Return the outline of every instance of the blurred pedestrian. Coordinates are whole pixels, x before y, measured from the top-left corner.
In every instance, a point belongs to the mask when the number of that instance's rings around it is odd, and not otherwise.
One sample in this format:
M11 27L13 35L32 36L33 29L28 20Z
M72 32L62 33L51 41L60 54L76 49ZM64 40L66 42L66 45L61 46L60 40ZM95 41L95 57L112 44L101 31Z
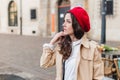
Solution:
M51 39L50 43L45 43L43 46L43 53L41 57L40 63L41 67L47 68L51 66L56 65L56 80L102 80L104 73L103 63L101 59L101 53L98 49L98 45L95 41L91 40L88 39L86 34L90 29L90 24L89 17L87 13L83 8L78 6L79 7L75 7L67 11L64 17L63 27L63 31L62 31L58 33ZM56 43L56 47L55 45Z

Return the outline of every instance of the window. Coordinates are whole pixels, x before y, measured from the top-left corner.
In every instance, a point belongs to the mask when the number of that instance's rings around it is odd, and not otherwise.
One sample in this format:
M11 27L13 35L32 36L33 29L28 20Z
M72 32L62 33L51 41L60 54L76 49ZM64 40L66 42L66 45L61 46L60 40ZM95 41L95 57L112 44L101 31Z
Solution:
M11 1L9 5L8 12L8 21L9 19L8 23L9 21L9 26L17 26L18 25L17 16L17 10L16 3L13 1Z
M31 9L31 19L36 19L36 9Z
M106 14L108 15L112 15L113 13L113 0L107 0L106 3L107 1L106 6Z

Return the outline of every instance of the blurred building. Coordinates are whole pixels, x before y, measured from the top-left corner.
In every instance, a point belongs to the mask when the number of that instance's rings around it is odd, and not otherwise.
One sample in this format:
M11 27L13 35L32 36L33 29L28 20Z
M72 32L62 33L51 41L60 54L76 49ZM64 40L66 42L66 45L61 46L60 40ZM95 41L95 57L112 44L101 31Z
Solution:
M38 35L40 32L39 28L40 26L40 1L38 0L0 0L0 33L15 34L30 35Z
M86 9L90 17L91 24L91 28L89 36L93 39L100 40L101 36L101 1L103 0L43 0L45 1L41 0L0 0L0 33L11 34L26 35L45 36L51 36L58 32L62 30L62 25L64 14L67 10L75 6L81 6ZM120 40L119 35L120 37L119 31L120 27L118 26L120 25L119 21L120 17L119 10L120 4L119 0L107 0L108 5L107 6L108 10L109 10L106 16L106 40L111 40L118 41ZM111 1L113 2L108 2ZM113 12L110 12L111 11Z
M118 8L120 8L120 4L119 0L106 0L106 40L109 41L120 41L120 35L119 33L120 25L119 21L120 17L120 12L119 14L120 9ZM89 7L87 9L90 16L91 22L91 28L92 28L90 32L90 36L94 39L96 39L100 40L101 36L101 23L102 25L101 21L102 23L101 18L101 11L102 1L104 0L88 0L88 5Z

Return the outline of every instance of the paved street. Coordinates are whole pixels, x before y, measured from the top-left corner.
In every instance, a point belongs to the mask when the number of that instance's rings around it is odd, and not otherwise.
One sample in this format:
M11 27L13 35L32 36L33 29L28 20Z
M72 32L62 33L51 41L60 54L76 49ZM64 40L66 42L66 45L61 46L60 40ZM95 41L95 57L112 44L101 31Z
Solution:
M35 37L37 36L28 36L12 35L4 34L0 34L0 74L12 74L25 78L27 80L54 80L55 76L55 67L50 68L46 69L43 69L39 67L39 63L40 57L42 53L42 47L43 43L48 42L49 42L50 38L43 38L39 36ZM113 46L120 46L120 42L116 42L114 43L110 42L106 43Z
M0 34L0 74L14 74L20 76L29 80L54 80L55 76L55 67L54 67L47 69L43 69L39 67L39 63L40 57L42 53L42 47L43 43L47 42L51 39L49 38L43 38L36 36L38 37L32 36L24 36L14 35Z

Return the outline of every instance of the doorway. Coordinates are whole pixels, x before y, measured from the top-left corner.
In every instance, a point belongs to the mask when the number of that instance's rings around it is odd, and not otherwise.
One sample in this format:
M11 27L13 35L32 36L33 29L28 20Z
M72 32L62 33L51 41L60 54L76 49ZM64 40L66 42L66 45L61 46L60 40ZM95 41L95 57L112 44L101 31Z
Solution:
M58 32L62 31L63 28L62 27L64 16L64 15L66 12L66 11L70 9L70 1L68 0L59 0L58 3Z

